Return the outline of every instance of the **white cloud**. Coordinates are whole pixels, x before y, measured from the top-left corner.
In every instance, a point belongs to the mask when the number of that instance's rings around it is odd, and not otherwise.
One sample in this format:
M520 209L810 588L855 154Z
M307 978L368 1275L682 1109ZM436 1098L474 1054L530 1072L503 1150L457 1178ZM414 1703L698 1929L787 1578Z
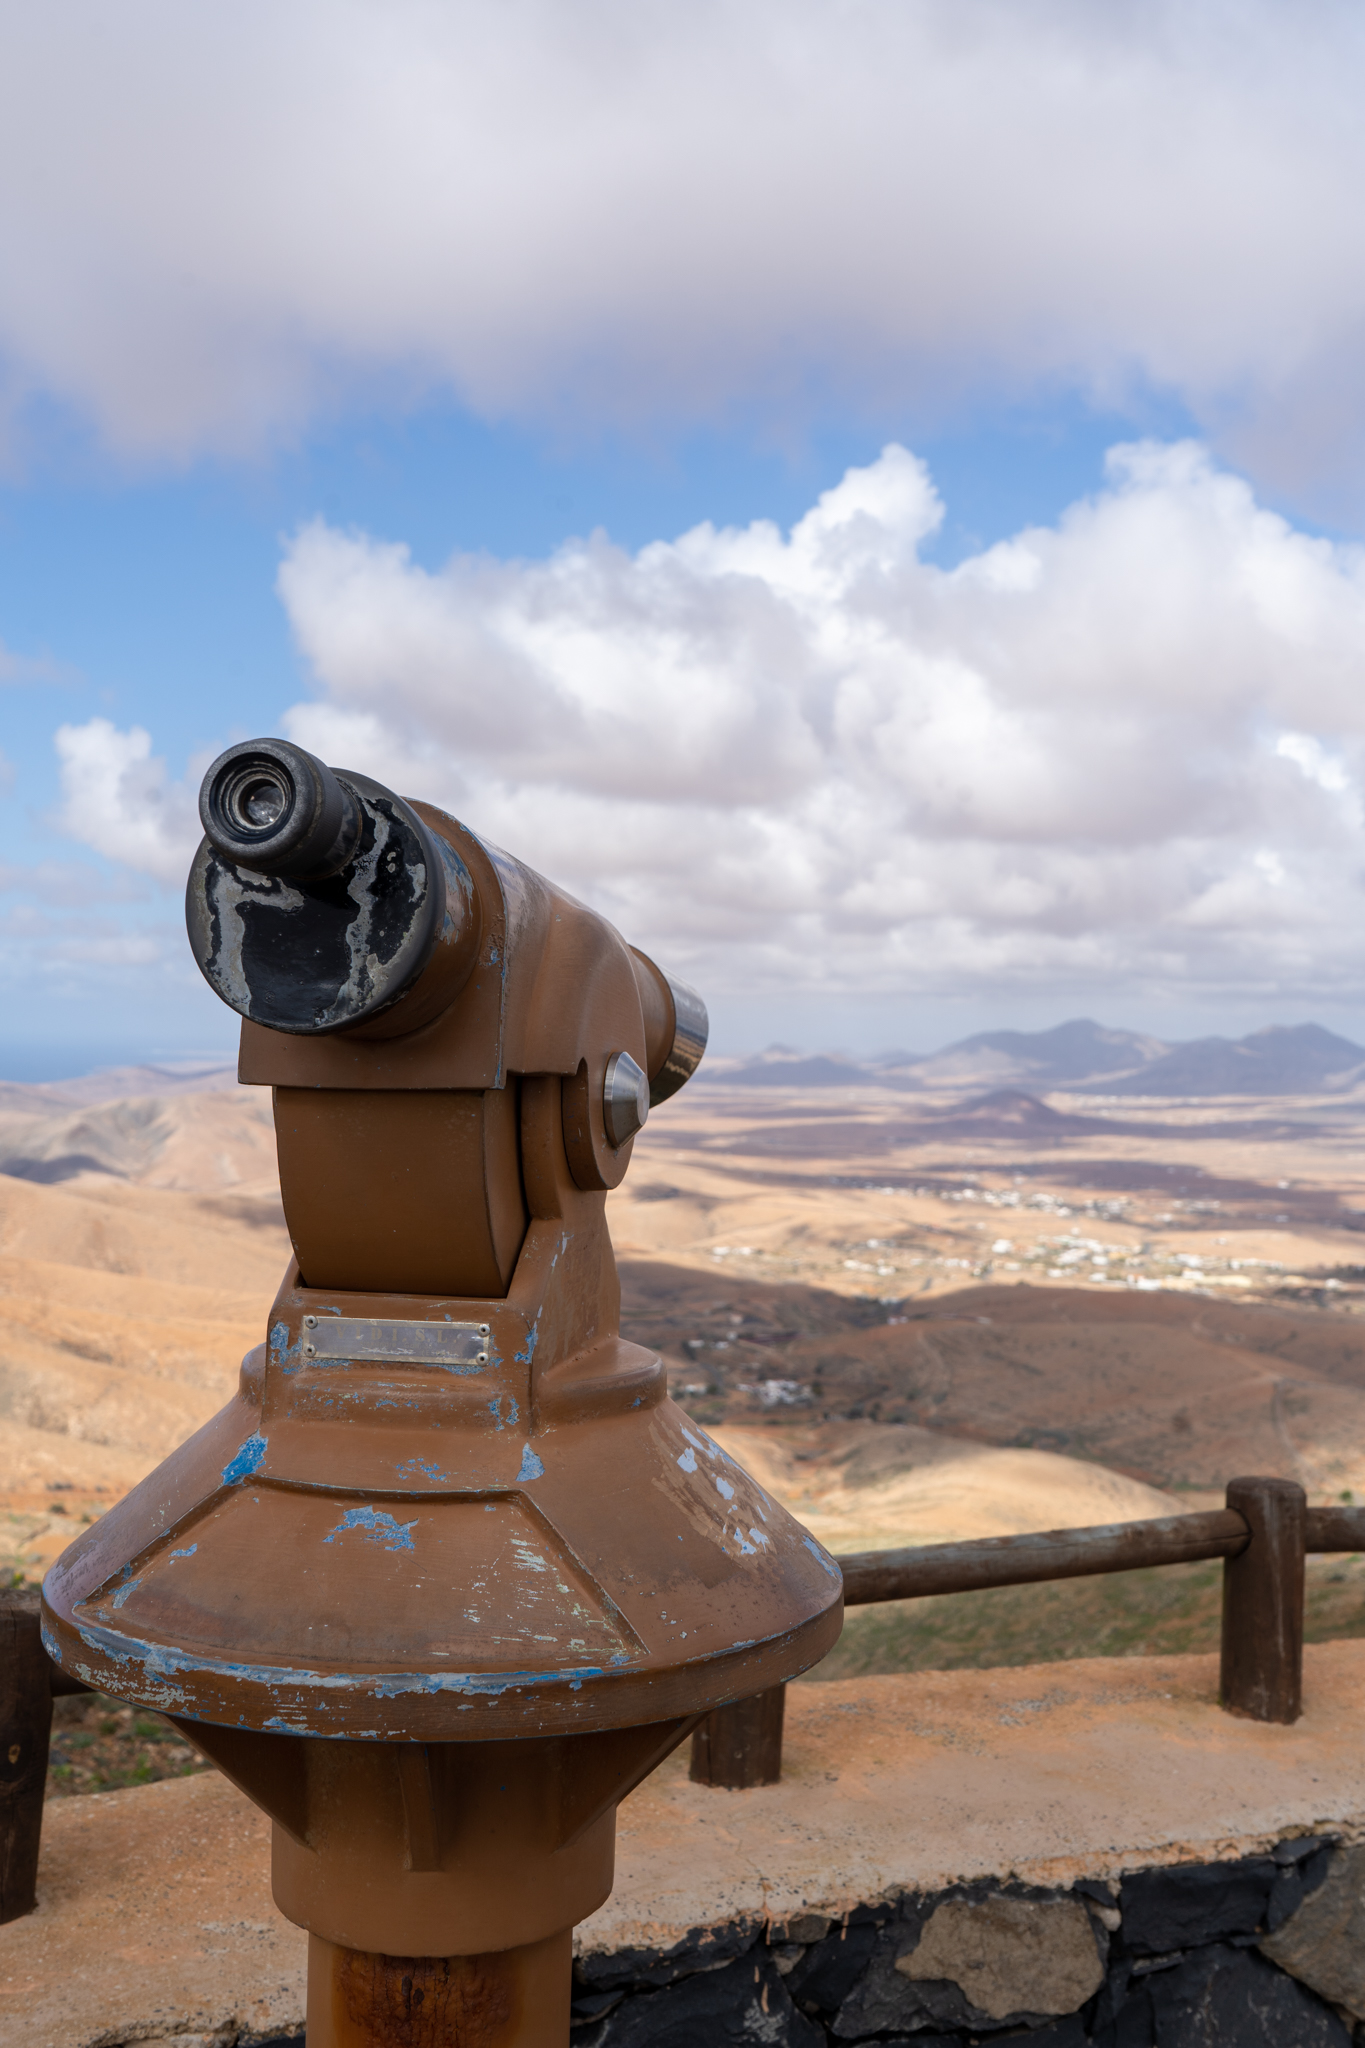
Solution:
M82 726L64 725L55 732L63 799L56 823L68 834L113 861L166 882L183 882L189 856L199 839L195 786L169 783L164 760L152 756L150 734L139 726L122 733L107 719L96 717Z
M795 405L812 388L870 404L1074 383L1104 399L1139 380L1173 392L1284 476L1351 477L1365 426L1365 217L1356 199L1365 178L1365 41L1349 1L1196 0L1104 9L1079 0L755 0L668 8L608 0L434 7L429 0L241 0L229 9L76 0L57 8L9 8L0 35L0 382L15 403L43 391L86 410L116 447L155 454L247 446L293 428L357 387L407 393L445 384L482 409L551 415L575 425L709 412L743 399Z
M1319 741L1310 735L1286 731L1276 742L1277 755L1295 762L1307 779L1329 793L1338 794L1350 789L1350 779L1342 762L1332 757Z
M698 529L628 554L600 535L534 563L459 556L433 574L397 545L313 523L286 550L279 588L318 695L285 715L284 731L323 756L440 803L606 911L630 937L716 993L1019 991L1056 997L1073 988L1335 995L1365 992L1365 692L1365 555L1296 531L1192 444L1116 448L1102 494L945 572L920 558L941 509L925 467L897 446L829 491L794 528ZM61 734L69 831L118 860L178 882L198 835L189 783L171 790L146 736L97 721Z

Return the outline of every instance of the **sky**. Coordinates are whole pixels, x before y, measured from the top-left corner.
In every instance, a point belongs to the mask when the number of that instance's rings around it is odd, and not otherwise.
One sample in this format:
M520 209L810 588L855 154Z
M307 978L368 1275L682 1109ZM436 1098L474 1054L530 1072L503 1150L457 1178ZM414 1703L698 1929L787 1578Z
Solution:
M1365 1039L1365 215L1365 17L1346 3L1077 5L1071 0L618 1L274 0L220 10L54 3L0 15L0 1077L42 1080L124 1060L230 1051L236 1028L189 961L180 906L202 770L232 740L275 732L446 808L586 899L707 997L723 1051L780 1042L869 1052L1088 1014L1174 1038L1312 1018Z

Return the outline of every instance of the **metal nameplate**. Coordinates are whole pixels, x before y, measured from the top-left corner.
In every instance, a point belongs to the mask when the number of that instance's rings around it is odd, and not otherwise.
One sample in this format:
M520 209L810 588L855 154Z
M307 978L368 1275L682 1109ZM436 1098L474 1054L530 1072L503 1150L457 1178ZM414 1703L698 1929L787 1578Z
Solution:
M407 1363L465 1370L486 1365L489 1359L489 1326L485 1324L319 1316L304 1316L301 1349L306 1359Z

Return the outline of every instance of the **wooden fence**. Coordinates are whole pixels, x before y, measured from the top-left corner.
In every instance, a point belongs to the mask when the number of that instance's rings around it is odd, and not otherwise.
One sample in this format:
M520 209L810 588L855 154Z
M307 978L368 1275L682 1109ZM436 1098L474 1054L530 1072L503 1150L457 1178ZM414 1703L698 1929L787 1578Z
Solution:
M1228 1484L1224 1509L1126 1523L841 1556L845 1605L853 1606L1218 1558L1224 1559L1220 1699L1226 1711L1265 1721L1292 1722L1301 1715L1305 1554L1365 1551L1365 1508L1308 1508L1302 1486L1275 1478L1241 1478ZM33 1910L54 1694L85 1690L52 1666L41 1645L36 1587L0 1593L0 1924ZM692 1779L717 1787L744 1788L776 1783L781 1775L784 1686L724 1706L704 1717L692 1738Z
M1365 1508L1307 1507L1304 1489L1295 1482L1270 1478L1240 1478L1228 1483L1224 1509L1131 1522L840 1556L846 1607L1220 1558L1224 1560L1220 1677L1220 1704L1229 1712L1264 1721L1294 1722L1302 1711L1305 1554L1365 1551ZM784 1686L718 1708L704 1719L692 1738L691 1777L702 1784L738 1789L775 1783L781 1778Z

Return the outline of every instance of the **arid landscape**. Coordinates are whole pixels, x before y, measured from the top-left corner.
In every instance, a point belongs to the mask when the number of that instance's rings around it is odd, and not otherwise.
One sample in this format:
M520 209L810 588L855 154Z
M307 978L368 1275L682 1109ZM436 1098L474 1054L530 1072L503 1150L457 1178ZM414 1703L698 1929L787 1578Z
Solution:
M629 1335L664 1352L677 1397L837 1552L1124 1518L1217 1501L1227 1477L1256 1470L1300 1478L1314 1500L1365 1498L1365 1056L1324 1032L1261 1034L1215 1058L1085 1026L1091 1037L1044 1058L1037 1047L1058 1034L877 1067L777 1053L746 1063L720 1061L650 1120L611 1208ZM94 1517L228 1396L242 1352L255 1342L289 1250L277 1193L268 1096L210 1068L126 1070L60 1086L0 1088L0 1493L10 1571L36 1578L82 1519ZM858 1612L822 1673L1204 1644L1216 1622L1218 1567L1191 1568ZM1310 1634L1365 1634L1365 1566L1337 1558L1312 1565Z

